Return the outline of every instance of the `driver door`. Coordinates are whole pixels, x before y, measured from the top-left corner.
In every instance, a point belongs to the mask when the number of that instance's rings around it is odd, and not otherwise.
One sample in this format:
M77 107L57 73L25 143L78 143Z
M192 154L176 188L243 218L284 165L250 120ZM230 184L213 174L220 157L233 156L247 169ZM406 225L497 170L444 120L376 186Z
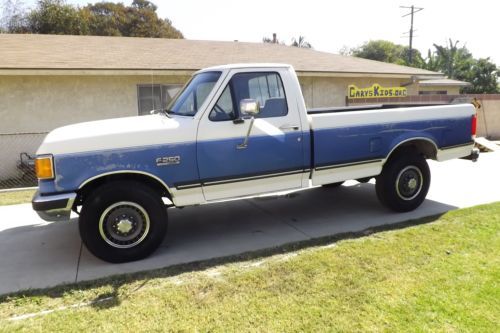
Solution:
M292 105L288 105L282 78L287 72L271 71L273 72L239 72L229 75L224 89L217 98L211 109L207 110L200 121L197 140L197 155L199 170L204 196L207 201L238 197L301 187L304 168L302 130L298 110ZM260 113L256 118L250 132L247 145L242 147L248 131L251 121L241 117L239 107L241 99L255 99L261 104Z

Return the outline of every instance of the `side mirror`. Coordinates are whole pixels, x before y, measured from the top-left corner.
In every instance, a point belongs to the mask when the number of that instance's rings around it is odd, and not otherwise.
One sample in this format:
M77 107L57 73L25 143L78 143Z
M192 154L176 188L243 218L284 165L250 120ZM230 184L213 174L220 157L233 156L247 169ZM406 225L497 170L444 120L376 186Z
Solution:
M260 110L260 106L258 101L253 99L244 99L240 101L240 112L241 116L249 116L253 117L259 114Z
M250 116L251 120L243 143L237 145L237 149L246 149L248 145L249 136L253 126L255 118L254 117L259 114L260 110L260 106L258 100L248 99L244 99L240 101L240 114L242 119L245 116Z

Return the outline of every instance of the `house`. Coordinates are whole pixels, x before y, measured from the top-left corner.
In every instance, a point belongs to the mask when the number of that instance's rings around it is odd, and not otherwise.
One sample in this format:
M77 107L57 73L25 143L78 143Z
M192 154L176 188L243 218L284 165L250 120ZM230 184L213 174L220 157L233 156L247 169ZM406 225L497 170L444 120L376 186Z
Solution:
M447 79L440 73L409 67L276 44L143 38L53 35L0 34L0 180L19 177L20 154L24 152L32 155L47 132L57 127L72 123L107 118L148 114L151 109L165 107L196 70L210 66L231 63L289 63L297 70L307 107L341 106L349 102L349 86L367 90L372 86L402 88L408 96L423 94L458 94L459 88L467 83Z

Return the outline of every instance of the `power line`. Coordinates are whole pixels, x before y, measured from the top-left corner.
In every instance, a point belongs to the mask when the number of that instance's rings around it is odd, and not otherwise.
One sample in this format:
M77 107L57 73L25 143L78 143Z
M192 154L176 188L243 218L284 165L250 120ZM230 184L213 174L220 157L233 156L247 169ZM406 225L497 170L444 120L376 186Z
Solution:
M411 20L409 34L409 64L412 64L413 58L413 47L412 49L413 41L413 35L414 31L413 27L414 19L414 14L418 12L423 10L424 8L419 7L415 7L414 5L410 6L400 6L400 8L409 9L410 9L410 12L401 17L405 17L411 15Z

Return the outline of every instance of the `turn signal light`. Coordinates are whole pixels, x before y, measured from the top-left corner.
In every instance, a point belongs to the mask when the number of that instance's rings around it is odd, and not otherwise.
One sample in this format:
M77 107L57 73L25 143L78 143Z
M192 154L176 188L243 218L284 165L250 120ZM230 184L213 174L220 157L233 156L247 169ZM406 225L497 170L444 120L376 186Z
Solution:
M40 156L42 157L37 157L35 160L35 167L36 175L38 179L53 179L54 177L53 161L52 156Z

